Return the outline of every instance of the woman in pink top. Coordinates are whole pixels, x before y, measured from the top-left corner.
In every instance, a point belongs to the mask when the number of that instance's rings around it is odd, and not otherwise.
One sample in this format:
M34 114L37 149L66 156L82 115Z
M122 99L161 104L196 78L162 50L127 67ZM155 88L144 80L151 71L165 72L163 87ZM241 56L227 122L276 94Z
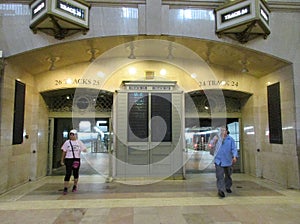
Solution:
M66 167L66 174L64 178L64 188L63 195L67 194L70 178L73 171L74 180L74 184L72 189L72 193L77 191L77 187L79 175L80 161L80 156L81 152L86 152L87 150L86 146L81 141L77 139L77 131L74 129L69 132L69 140L66 140L64 144L63 144L61 148L62 150L61 165L65 165Z

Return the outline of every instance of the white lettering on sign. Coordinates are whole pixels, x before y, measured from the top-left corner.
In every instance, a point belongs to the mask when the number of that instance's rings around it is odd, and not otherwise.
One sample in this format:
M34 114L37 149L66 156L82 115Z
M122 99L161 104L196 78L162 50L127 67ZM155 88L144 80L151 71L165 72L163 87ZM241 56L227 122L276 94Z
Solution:
M239 82L237 81L232 81L234 80L229 81L223 80L206 80L204 81L199 81L199 83L200 87L204 87L219 86L226 86L237 87L239 86Z
M152 89L155 90L170 90L173 88L170 86L153 86Z
M231 20L247 15L251 13L250 5L248 5L243 7L242 7L226 13L221 15L221 22L226 22L230 20Z
M234 18L237 17L241 16L248 13L248 9L246 8L244 9L242 9L234 12L230 14L224 16L225 18L225 20L229 20Z
M68 6L61 3L60 4L60 8L71 13L72 14L76 16L81 17L81 12L76 10L76 9L69 7Z
M33 13L34 15L38 13L44 8L45 8L45 2L42 2L34 8Z
M147 86L128 86L128 89L131 90L147 90Z
M82 19L84 19L85 15L84 14L84 9L82 9L73 5L72 5L69 3L59 0L57 1L58 5L58 9L59 7L60 9L65 11L73 15L73 16L78 17Z
M267 21L268 23L269 19L268 16L265 11L261 8L260 11L261 16L266 20L264 21Z

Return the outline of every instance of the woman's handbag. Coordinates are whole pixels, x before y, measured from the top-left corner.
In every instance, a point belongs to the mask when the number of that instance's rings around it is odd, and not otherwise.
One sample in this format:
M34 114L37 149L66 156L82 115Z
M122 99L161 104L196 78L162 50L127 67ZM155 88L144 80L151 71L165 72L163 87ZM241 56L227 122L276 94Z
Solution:
M79 161L73 161L72 167L76 169L79 167L80 163Z

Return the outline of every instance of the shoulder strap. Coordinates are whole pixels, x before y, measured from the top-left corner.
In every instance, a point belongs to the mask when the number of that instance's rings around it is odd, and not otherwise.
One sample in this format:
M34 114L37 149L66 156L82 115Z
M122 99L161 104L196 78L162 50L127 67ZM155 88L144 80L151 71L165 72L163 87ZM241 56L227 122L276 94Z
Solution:
M71 145L73 156L75 159L75 156L72 143L71 144L71 140L69 140L70 145Z

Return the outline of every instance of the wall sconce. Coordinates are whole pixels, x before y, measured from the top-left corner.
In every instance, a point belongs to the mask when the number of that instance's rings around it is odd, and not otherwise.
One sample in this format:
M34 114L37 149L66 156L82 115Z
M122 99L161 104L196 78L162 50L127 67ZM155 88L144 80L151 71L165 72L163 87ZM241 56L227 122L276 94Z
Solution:
M0 50L0 70L1 72L4 68L4 61L3 52L4 51Z
M55 62L59 61L61 59L58 57L50 57L46 59L48 60L46 61L50 62L49 72L50 71L52 71L56 69L55 64Z
M130 55L127 57L130 59L136 59L136 55L135 57L134 52L135 46L134 48L133 42L131 42L129 48L130 46Z
M210 58L211 52L209 48L206 55L206 59L205 61L209 66L211 62L210 63Z
M167 59L172 60L174 57L172 53L173 48L172 43L171 41L168 47L168 54Z
M245 67L240 71L243 73L248 73L250 71Z
M92 62L96 59L96 55L99 51L99 50L95 48L92 48L88 50L87 53L91 55L91 57L89 61Z
M241 74L242 73L248 73L249 71L247 67L248 63L246 59L239 61L242 66Z

